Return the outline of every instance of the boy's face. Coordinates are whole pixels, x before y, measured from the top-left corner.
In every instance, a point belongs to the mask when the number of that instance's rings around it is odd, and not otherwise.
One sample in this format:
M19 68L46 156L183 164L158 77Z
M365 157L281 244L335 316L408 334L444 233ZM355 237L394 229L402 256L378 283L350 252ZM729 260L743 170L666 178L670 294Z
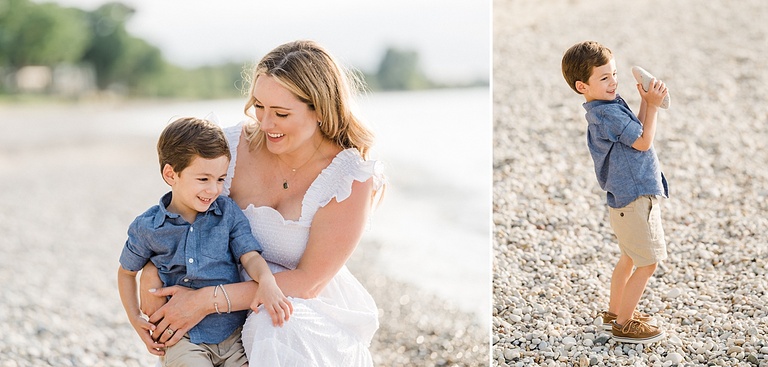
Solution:
M229 159L225 156L209 159L196 156L188 167L181 172L175 172L171 166L166 164L163 170L163 176L172 189L172 198L167 210L182 215L188 222L193 223L197 213L206 211L217 197L221 194L229 163Z
M585 97L587 102L595 100L615 100L617 93L618 83L615 60L611 59L607 64L593 68L593 71L587 83L577 82L577 88Z

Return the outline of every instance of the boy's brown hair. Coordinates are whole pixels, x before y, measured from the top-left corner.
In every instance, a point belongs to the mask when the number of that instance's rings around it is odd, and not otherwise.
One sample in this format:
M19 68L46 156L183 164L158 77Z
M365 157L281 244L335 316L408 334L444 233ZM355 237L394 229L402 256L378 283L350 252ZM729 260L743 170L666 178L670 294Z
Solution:
M594 68L607 64L612 59L612 54L611 50L595 41L585 41L576 44L569 48L565 53L562 59L561 65L564 78L571 88L578 93L581 94L576 88L575 83L578 81L588 84L588 80L592 73Z
M225 135L219 126L207 120L190 117L178 119L167 125L161 134L157 144L158 155L161 171L166 164L170 165L176 173L180 173L191 164L192 160L197 156L207 159L211 159L225 156L231 160L231 155Z

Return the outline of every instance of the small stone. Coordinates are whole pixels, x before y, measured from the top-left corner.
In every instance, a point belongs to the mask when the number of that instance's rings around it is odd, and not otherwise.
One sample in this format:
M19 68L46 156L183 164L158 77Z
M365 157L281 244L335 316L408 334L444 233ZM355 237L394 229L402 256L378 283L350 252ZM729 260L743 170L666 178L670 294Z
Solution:
M564 338L563 338L562 342L566 349L569 349L577 344L577 340L574 338L569 336Z
M734 346L729 347L726 353L728 355L739 353L741 353L745 350L741 347L737 346L734 345Z
M682 293L682 291L678 288L672 288L666 293L665 298L668 299L673 299L679 297Z
M673 364L680 364L684 359L682 355L676 352L672 352L674 353L670 353L666 356L665 361L670 362Z
M682 346L682 342L680 338L674 335L672 335L667 339L669 343L670 343L676 346Z
M611 337L607 334L602 334L596 338L594 342L594 344L600 346L600 345L604 345L610 338Z
M518 350L512 349L506 349L504 352L504 359L508 361L516 360L520 358L520 353Z
M603 317L598 316L598 317L594 319L592 324L595 326L601 327L603 323L602 318Z

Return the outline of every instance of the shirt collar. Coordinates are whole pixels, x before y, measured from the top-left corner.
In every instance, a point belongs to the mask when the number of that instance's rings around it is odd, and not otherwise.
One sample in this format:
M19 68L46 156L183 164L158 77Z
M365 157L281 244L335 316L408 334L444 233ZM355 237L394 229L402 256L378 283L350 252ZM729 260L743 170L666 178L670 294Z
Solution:
M583 103L583 106L586 111L588 111L595 107L602 105L613 104L619 104L625 106L626 106L626 103L621 96L617 94L616 98L613 100L595 100L588 102Z
M159 209L154 218L153 223L154 227L159 228L165 222L166 218L171 219L176 219L181 217L179 214L168 211L166 207L170 204L172 197L172 191L170 191L162 196L158 205ZM209 207L206 211L206 213L211 211L216 215L220 216L222 213L218 200L215 200Z

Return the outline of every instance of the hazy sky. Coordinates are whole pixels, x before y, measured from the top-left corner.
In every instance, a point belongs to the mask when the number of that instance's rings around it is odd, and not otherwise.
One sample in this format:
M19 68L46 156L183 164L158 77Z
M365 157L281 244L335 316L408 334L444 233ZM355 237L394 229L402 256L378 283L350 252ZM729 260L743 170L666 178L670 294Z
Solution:
M184 66L195 66L207 63L226 61L256 60L279 44L296 39L312 39L321 43L346 64L374 73L387 45L419 51L422 68L432 77L450 80L471 79L484 76L490 81L491 35L491 0L465 0L451 1L429 0L399 0L377 1L355 0L292 0L270 1L248 0L120 0L137 11L128 23L128 29L133 34L160 48L169 61ZM59 4L92 11L107 0L54 0ZM38 2L47 2L51 0L34 0Z

